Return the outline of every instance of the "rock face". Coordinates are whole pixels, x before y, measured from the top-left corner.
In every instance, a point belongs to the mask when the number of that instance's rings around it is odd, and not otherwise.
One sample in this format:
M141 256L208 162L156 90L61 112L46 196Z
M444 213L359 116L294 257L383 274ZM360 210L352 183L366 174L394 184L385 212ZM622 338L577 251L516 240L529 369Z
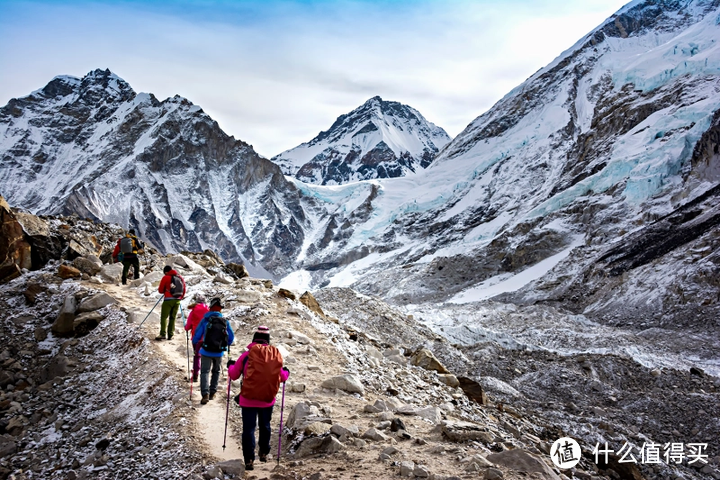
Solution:
M311 141L277 155L271 160L281 166L285 174L292 175L305 182L326 185L336 185L364 179L399 177L426 167L430 164L437 153L451 139L444 130L427 121L417 110L397 102L385 101L378 97L373 97L352 112L340 116L328 130L321 133Z
M11 210L4 198L0 195L0 283L7 281L20 275L22 268L29 269L32 267L32 263L29 244L25 239L22 227Z

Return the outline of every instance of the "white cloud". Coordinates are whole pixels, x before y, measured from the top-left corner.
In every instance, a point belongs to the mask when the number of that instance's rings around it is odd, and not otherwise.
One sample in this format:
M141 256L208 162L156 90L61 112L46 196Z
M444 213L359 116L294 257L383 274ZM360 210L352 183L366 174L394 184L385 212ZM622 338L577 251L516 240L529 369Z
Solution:
M332 2L302 5L288 2L241 11L213 11L212 20L192 21L189 16L160 9L148 10L132 4L56 6L52 4L24 4L13 8L0 27L0 104L39 88L58 73L80 76L95 68L109 68L127 80L136 91L152 92L162 99L178 93L199 105L218 122L226 132L254 145L258 152L269 157L310 139L342 115L374 95L407 103L454 136L501 97L578 40L621 6L621 2L587 0L581 4L548 0L531 2L414 2L404 3Z

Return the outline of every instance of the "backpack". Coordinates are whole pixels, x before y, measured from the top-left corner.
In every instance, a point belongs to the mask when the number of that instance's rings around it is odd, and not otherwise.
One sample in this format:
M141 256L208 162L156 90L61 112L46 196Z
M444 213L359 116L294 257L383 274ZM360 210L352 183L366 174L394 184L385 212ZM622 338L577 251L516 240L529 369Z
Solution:
M178 275L172 275L170 284L169 288L169 292L174 298L179 299L183 299L185 289L185 285L183 279Z
M280 374L283 366L283 361L282 356L279 351L275 346L262 344L256 344L249 350L244 368L244 377L241 388L241 394L244 398L254 400L265 402L271 402L275 397L279 391L281 380Z
M208 352L219 353L227 349L228 341L227 324L225 318L219 315L213 315L208 319L203 341L202 348Z
M132 237L127 236L120 239L120 251L124 254L130 253L134 253L135 248L134 247L134 242Z

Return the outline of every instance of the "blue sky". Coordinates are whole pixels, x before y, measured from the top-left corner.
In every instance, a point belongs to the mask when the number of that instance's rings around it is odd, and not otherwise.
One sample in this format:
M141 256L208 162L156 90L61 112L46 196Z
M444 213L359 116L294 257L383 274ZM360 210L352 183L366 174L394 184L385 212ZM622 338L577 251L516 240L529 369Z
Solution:
M269 157L309 140L332 124L336 117L353 109L375 95L410 105L454 136L512 89L618 10L626 2L610 0L398 1L219 1L9 2L0 0L0 105L42 87L56 75L67 74L79 77L96 68L108 68L130 83L136 92L151 92L161 99L178 94L201 106L228 133L253 145L260 154Z

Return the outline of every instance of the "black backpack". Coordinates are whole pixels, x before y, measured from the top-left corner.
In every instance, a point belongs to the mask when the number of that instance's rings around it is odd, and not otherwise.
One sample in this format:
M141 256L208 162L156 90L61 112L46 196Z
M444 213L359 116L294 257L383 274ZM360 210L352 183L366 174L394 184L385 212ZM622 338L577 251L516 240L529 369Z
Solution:
M202 347L206 351L214 353L219 353L227 349L228 343L227 323L225 318L219 315L214 315L208 319Z
M120 239L120 252L125 254L130 253L135 253L136 251L133 239L132 237L127 236Z
M180 276L176 275L172 275L170 284L169 288L169 292L174 298L181 299L183 298L184 290L184 281Z

